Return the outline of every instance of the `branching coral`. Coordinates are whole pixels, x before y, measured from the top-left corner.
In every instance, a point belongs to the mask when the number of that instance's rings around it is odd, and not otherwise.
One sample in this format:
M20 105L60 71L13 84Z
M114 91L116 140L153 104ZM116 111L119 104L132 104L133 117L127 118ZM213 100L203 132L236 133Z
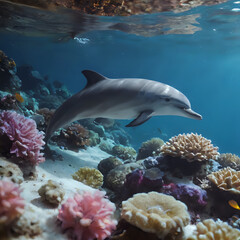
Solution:
M237 155L229 153L225 153L227 154L221 154L218 159L218 162L224 167L230 167L236 170L240 170L240 159Z
M102 186L103 182L103 177L102 173L98 170L94 168L84 167L82 168L81 168L76 172L72 175L73 179L81 182L85 184L94 188L98 188Z
M111 231L115 229L116 225L116 221L111 218L112 215L115 210L115 205L105 198L104 199L105 193L98 190L92 192L86 192L81 195L79 194L75 194L74 198L70 198L64 203L59 211L58 218L62 223L61 227L65 230L68 229L72 229L72 238L79 240L92 240L94 239L103 240L111 234Z
M224 240L239 240L240 238L240 231L237 229L233 228L229 225L226 223L219 220L215 222L215 221L211 219L207 219L197 224L197 230L193 233L194 234L186 239L189 240L211 240L215 239Z
M185 204L181 202L176 200L174 197L159 193L155 192L151 192L147 194L143 193L135 194L133 197L122 203L122 210L121 217L133 225L136 226L144 231L154 233L160 238L164 238L167 234L175 234L178 228L182 228L188 224L190 220L190 217L187 211L187 208Z
M17 185L9 181L1 180L0 181L0 226L9 224L11 222L22 214L24 209L24 201L22 197L21 199L20 193L21 191Z
M163 146L164 142L162 139L158 138L153 138L150 140L142 143L142 144L140 148L137 156L137 160L142 159L144 159L150 156L156 156L160 154L161 147Z
M161 151L163 155L168 155L174 157L179 157L185 159L190 162L195 161L202 161L206 160L215 159L219 156L218 149L218 148L213 146L210 140L209 140L205 138L201 135L190 133L192 134L180 134L177 136L172 137L171 139L162 146Z
M233 169L229 167L228 167L216 172L214 172L208 175L208 179L215 185L220 189L224 191L228 191L236 194L240 194L240 171L236 171Z
M43 185L38 191L39 194L42 198L43 199L52 204L57 205L62 201L65 194L63 189L60 184L51 180L48 180L47 184Z
M67 129L61 130L60 134L58 137L52 138L59 144L57 145L65 146L70 149L78 152L79 148L84 148L89 145L90 145L89 136L89 131L79 124L74 124L70 126Z
M15 112L11 111L3 111L0 115L0 139L6 136L11 143L10 153L21 159L28 160L31 164L35 165L41 162L45 161L45 159L40 151L45 143L44 144L43 137L43 133L38 131L36 127L36 122L31 119L25 117Z

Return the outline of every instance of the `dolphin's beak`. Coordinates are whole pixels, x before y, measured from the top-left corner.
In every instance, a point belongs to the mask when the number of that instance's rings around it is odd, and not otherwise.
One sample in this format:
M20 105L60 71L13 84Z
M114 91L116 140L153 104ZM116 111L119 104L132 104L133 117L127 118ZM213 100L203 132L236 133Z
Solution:
M200 120L202 119L202 116L199 114L195 112L190 108L186 109L183 110L187 113L188 117L193 119Z

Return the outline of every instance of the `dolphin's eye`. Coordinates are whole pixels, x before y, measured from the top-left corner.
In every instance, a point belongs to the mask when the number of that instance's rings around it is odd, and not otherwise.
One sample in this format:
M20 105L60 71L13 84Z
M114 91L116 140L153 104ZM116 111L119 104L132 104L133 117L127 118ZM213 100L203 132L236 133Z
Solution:
M169 98L165 98L165 101L168 102L171 100Z

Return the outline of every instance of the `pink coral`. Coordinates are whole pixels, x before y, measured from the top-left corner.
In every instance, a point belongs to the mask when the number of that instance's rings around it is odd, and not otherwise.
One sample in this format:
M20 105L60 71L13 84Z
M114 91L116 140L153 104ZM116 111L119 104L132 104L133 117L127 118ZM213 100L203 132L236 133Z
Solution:
M25 117L13 111L3 111L0 115L0 136L6 135L12 143L10 150L10 154L14 154L18 157L28 160L33 164L37 164L41 162L45 161L45 159L40 151L45 143L43 140L44 137L42 132L40 132L37 130L35 121L31 119Z
M17 217L23 213L24 207L24 202L23 198L20 197L20 193L21 191L18 186L12 182L3 180L0 180L0 225L9 223Z
M111 219L111 216L115 210L115 205L105 198L105 192L97 190L93 192L85 192L81 195L77 193L75 194L73 199L69 198L59 211L58 219L62 222L62 229L72 229L73 239L82 240L91 240L95 239L102 240L111 234L111 231L115 229L117 222Z

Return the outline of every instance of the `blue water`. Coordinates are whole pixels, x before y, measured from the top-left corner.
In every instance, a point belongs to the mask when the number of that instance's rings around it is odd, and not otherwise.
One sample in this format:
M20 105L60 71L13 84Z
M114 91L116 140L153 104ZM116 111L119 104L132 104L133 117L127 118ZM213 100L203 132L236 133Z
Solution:
M90 39L86 44L80 43L75 39L62 43L53 42L49 37L41 36L36 37L6 32L0 32L0 47L9 57L13 58L18 66L25 63L30 64L43 75L48 75L51 80L63 81L72 92L76 92L83 88L86 82L80 71L87 69L91 69L109 77L117 78L126 77L137 77L151 79L166 83L178 89L188 97L192 105L192 109L203 116L203 120L201 121L172 116L154 117L141 126L127 130L132 136L132 145L137 148L144 141L153 137L161 137L158 128L169 137L182 133L196 132L213 141L214 145L218 146L221 153L228 152L240 154L240 66L240 11L231 9L240 8L240 4L231 1L223 4L207 7L199 7L187 12L178 14L170 13L155 14L151 16L120 18L100 18L102 22L117 21L151 24L173 18L180 19L186 16L195 16L197 22L190 25L197 30L194 34L165 34L173 26L165 24L164 34L148 37L125 33L120 31L110 30L101 31L97 30L82 33L76 37ZM189 24L185 29L185 31L189 29ZM121 121L125 124L130 121Z

